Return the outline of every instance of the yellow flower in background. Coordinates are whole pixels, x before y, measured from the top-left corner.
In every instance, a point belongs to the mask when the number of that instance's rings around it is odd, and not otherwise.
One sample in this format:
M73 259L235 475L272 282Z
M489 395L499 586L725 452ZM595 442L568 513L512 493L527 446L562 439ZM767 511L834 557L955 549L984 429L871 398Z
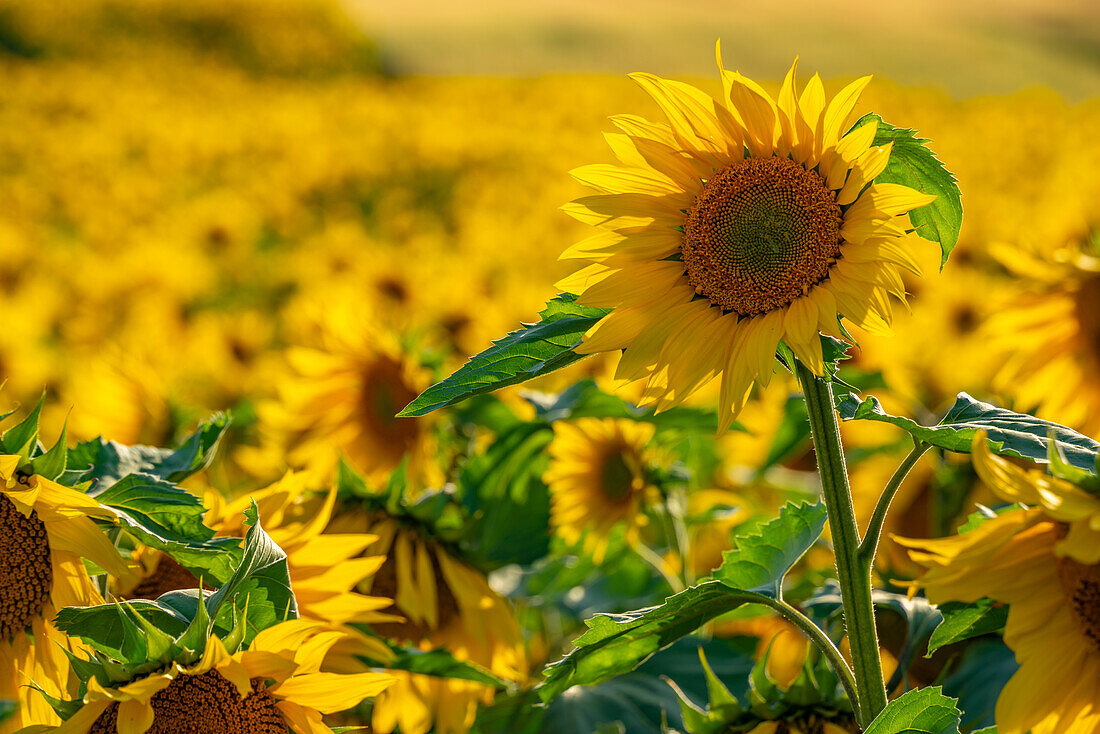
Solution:
M430 487L443 481L436 462L433 418L395 418L397 413L430 385L430 376L362 302L350 298L334 298L325 305L317 304L303 316L307 322L300 328L315 331L314 346L294 346L287 351L288 372L278 385L278 398L258 405L262 445L247 460L262 473L282 464L309 471L322 479L331 478L340 454L370 482L379 484L405 459L410 482Z
M57 721L55 713L27 684L29 680L38 680L55 694L63 691L70 679L71 669L62 648L80 650L81 644L57 630L51 622L60 608L104 603L84 564L85 558L116 578L126 578L131 571L109 538L90 518L114 518L114 513L89 496L40 476L25 473L18 467L22 458L16 455L0 455L0 699L19 701L21 705L13 721L0 725L0 732L14 731L24 725Z
M1095 245L1073 244L1053 250L1001 244L990 247L991 254L1020 279L1024 292L1005 302L989 320L986 334L992 351L1005 355L1004 364L995 377L993 387L1002 394L1014 400L1017 409L1025 411L1038 409L1038 414L1095 436L1100 434L1100 389L1095 378L1100 369L1100 254Z
M230 655L218 637L209 637L201 660L187 667L175 662L167 669L144 678L107 688L92 677L81 708L59 727L45 730L61 734L176 734L183 732L230 732L247 734L332 734L321 715L345 710L383 691L394 682L392 676L379 672L348 674L321 672L320 667L329 649L341 641L343 634L315 621L297 620L284 622L259 632L249 647Z
M1074 485L1036 470L1025 470L990 452L983 433L974 439L973 462L980 477L1003 501L1026 504L1030 508L1006 512L959 536L935 540L896 539L910 548L910 557L928 570L917 582L934 603L953 601L973 602L986 597L1010 605L1004 637L1020 666L999 695L995 715L998 731L1007 734L1064 734L1100 731L1100 496L1089 494Z
M626 115L611 118L624 133L607 137L622 166L592 164L572 172L579 181L601 192L566 205L565 210L581 221L597 226L601 231L567 250L562 257L592 262L558 284L584 304L615 309L585 334L580 354L625 349L616 377L646 380L644 402L662 409L676 405L720 375L720 427L724 430L742 408L754 384L768 385L779 340L783 340L809 369L824 374L819 331L841 338L839 315L870 331L886 331L891 317L890 294L904 301L905 291L898 268L920 271L911 252L920 240L912 234L907 212L936 198L896 184L868 184L886 168L892 147L871 148L877 127L872 123L842 134L869 76L852 83L827 104L822 84L816 74L799 96L793 65L775 102L757 83L724 68L718 58L724 93L719 101L688 85L645 74L632 75L670 119L668 125Z
M421 650L445 649L458 659L478 664L504 680L522 682L527 676L526 654L520 629L508 601L491 589L484 574L451 554L445 546L422 536L420 532L382 514L365 517L360 513L340 513L334 523L337 528L366 524L368 532L380 538L366 552L385 555L386 561L369 582L368 594L394 599L392 607L384 611L403 616L406 621L371 625L377 633ZM398 681L375 700L372 725L375 731L382 732L460 734L473 724L479 702L492 702L495 691L479 683L392 671Z
M650 458L646 448L655 433L654 424L623 419L581 418L571 422L561 421L554 423L554 438L549 447L550 465L543 477L551 493L551 527L570 545L583 541L586 552L592 553L597 564L603 560L612 532L621 524L625 525L627 543L637 543L640 530L649 522L644 510L659 499L646 471Z

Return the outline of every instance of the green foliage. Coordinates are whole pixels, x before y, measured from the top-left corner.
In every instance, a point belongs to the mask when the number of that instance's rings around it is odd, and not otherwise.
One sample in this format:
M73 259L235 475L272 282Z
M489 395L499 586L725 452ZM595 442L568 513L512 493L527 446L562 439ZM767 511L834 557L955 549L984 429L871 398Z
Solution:
M949 602L937 606L943 618L942 622L934 631L929 639L927 652L929 656L941 647L983 635L1000 632L1004 627L1007 620L1008 607L988 599L983 599L973 603Z
M856 122L852 129L877 122L877 132L871 145L880 146L893 142L893 148L886 169L875 179L875 183L894 183L904 185L924 193L936 195L937 199L928 205L910 212L909 217L921 237L940 243L942 253L941 266L945 264L959 237L963 216L961 194L955 177L927 146L929 140L917 137L914 130L895 127L885 122L876 113L869 113Z
M202 423L199 428L176 449L166 449L140 445L128 446L98 438L84 442L69 450L68 459L69 470L67 479L74 484L95 480L97 488L109 487L130 474L144 474L177 483L208 467L215 457L218 445L230 425L229 413L216 413Z
M837 395L837 410L843 420L869 420L889 423L906 431L915 438L942 449L959 453L969 453L975 436L979 430L987 433L993 453L1025 459L1038 463L1048 463L1050 444L1054 443L1069 465L1092 472L1095 467L1100 446L1097 442L1066 427L1025 414L1017 413L976 400L965 393L959 393L955 403L939 423L933 426L923 426L909 418L890 415L883 410L878 400L872 396L861 400L856 394Z
M429 651L424 651L414 648L401 647L391 644L390 649L394 653L394 657L385 661L375 661L381 667L423 675L472 681L500 690L508 688L508 684L484 668L467 661L460 661L443 648Z
M961 731L971 731L993 725L996 703L1005 685L1018 669L1014 653L999 639L991 637L972 640L965 646L961 658L952 667L946 678L942 681L944 693L949 696L958 698L958 706L962 712Z
M799 504L789 503L781 509L779 517L763 525L755 532L737 537L737 549L724 552L722 565L714 572L714 577L732 587L756 592L777 599L782 599L782 581L788 571L820 537L826 520L826 510L821 502L814 504Z
M430 387L399 413L400 418L420 416L470 397L519 383L562 368L585 357L574 352L584 333L610 311L576 304L574 295L562 294L546 304L538 323L527 325L495 342L493 346L477 355L444 381Z
M958 734L961 713L956 706L957 701L944 695L940 687L930 687L910 691L890 702L884 710L866 728L864 734Z
M29 459L37 447L40 414L45 401L46 396L44 392L35 407L20 423L4 431L0 438L0 447L6 455L18 455L25 459ZM0 417L0 420L9 417L13 413L8 413Z

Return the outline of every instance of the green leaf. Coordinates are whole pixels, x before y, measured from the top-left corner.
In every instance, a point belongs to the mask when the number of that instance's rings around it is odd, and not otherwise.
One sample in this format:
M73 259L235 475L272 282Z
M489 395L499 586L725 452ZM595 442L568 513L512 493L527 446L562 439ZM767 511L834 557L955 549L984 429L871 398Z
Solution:
M1008 614L1008 606L999 604L989 599L983 599L974 603L948 602L937 606L943 617L941 624L934 629L928 644L927 657L944 646L982 635L996 633L1003 629L1006 623Z
M580 306L572 294L561 294L548 303L540 314L542 321L529 324L497 341L488 349L475 356L452 375L428 389L400 412L397 417L412 417L421 416L470 397L520 383L562 368L585 357L574 352L584 333L607 314L610 310Z
M956 706L957 700L944 696L940 687L930 687L912 690L890 702L882 712L864 729L864 734L958 734L961 713Z
M240 540L232 538L214 538L214 531L202 523L205 509L198 497L164 479L144 474L131 474L96 495L97 500L115 510L123 527L144 544L167 553L175 560L194 574L209 579L212 585L220 584L227 580L241 560Z
M723 553L723 563L713 574L715 578L732 587L756 592L772 598L782 599L782 578L821 536L826 519L826 510L821 502L814 504L805 503L799 504L789 503L781 509L779 517L761 526L754 532L736 538L737 548Z
M109 487L130 474L146 474L176 483L206 468L214 458L217 447L230 422L229 413L216 413L203 422L198 429L176 449L166 449L142 445L128 446L98 438L82 443L70 450L68 459L75 471L75 481L97 480L97 487Z
M875 178L875 183L894 183L904 185L924 193L937 195L937 199L928 205L910 212L909 217L921 237L940 243L942 253L941 266L945 264L959 237L963 216L961 194L955 177L926 145L930 140L917 137L914 130L895 127L883 121L877 114L869 113L856 122L852 129L875 122L879 125L872 146L880 146L893 142L893 148L886 169Z
M245 513L250 528L245 538L243 561L226 583L204 601L211 620L217 620L225 602L232 600L238 606L244 606L244 599L248 597L246 629L244 644L248 644L258 632L280 621L298 618L297 604L291 587L286 554L263 530L258 519L258 511L255 503Z
M550 702L572 686L594 684L633 670L653 654L691 633L707 622L747 603L765 603L771 601L770 596L731 588L721 581L710 580L667 598L661 605L622 614L600 614L584 623L590 628L574 641L575 649L560 660L548 666L545 671L546 678L537 690L543 702Z
M0 700L0 722L6 721L12 717L17 709L17 705L14 701L6 700Z
M1092 472L1096 464L1100 443L1060 425L981 402L964 393L959 393L955 403L941 421L933 426L923 426L908 418L890 415L883 410L878 400L871 395L862 400L854 393L836 397L838 412L843 420L870 420L892 424L906 431L914 437L935 447L959 453L969 453L975 434L979 431L987 431L993 453L1029 460L1036 463L1049 463L1048 447L1052 439L1070 465Z

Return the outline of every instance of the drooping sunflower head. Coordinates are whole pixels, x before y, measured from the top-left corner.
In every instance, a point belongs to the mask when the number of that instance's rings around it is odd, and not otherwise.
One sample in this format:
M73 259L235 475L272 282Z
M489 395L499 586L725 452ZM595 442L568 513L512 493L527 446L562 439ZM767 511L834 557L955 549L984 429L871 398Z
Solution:
M554 424L554 438L549 447L550 465L544 477L551 493L551 523L556 533L572 545L584 540L586 548L600 561L606 551L612 531L621 524L625 525L628 543L636 541L641 527L647 524L646 507L656 500L656 490L649 477L651 460L647 447L655 432L653 424L621 419L581 418L573 422L559 421Z
M816 74L799 95L793 65L775 101L755 82L721 67L724 94L717 100L686 84L643 74L632 75L665 113L669 123L652 123L630 115L611 118L623 133L606 136L623 166L595 165L576 169L574 177L601 192L566 205L565 211L601 231L564 252L563 258L591 262L558 285L577 294L581 304L614 309L585 335L578 353L625 350L616 377L646 380L645 401L663 409L679 403L715 377L721 376L722 429L729 426L754 384L769 382L776 345L782 340L808 368L821 375L824 368L819 332L843 338L838 317L873 331L884 331L891 320L890 294L904 300L905 289L897 269L920 270L910 251L915 241L907 212L936 198L901 185L873 182L889 163L892 143L872 148L878 124L871 119L842 134L869 76L852 83L827 104L823 86Z

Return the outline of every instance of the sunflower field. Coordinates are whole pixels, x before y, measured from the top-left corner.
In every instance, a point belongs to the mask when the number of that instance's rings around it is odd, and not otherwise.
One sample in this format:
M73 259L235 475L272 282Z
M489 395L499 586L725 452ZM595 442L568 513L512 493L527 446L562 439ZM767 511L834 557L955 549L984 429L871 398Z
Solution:
M1072 104L1048 89L962 99L877 78L824 79L791 57L785 79L751 79L736 71L735 51L718 43L715 75L686 81L653 75L431 76L401 75L339 5L322 0L0 1L0 381L0 734L391 734L1083 734L1100 732L1100 170L1100 97Z

